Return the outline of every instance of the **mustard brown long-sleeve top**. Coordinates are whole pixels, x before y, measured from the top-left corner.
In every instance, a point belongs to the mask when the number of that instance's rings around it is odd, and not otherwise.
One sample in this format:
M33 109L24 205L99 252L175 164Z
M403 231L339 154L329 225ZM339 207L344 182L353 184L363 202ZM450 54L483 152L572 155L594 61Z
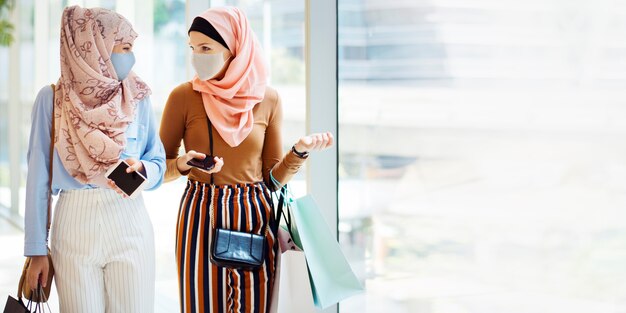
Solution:
M224 159L224 165L220 172L214 174L214 184L219 185L226 185L248 183L254 183L264 181L269 188L275 189L269 176L271 170L273 177L282 184L287 183L300 168L305 161L290 151L283 156L281 132L282 118L282 108L279 96L274 89L267 87L264 99L253 108L254 123L252 131L238 147L230 147L221 137L215 128L213 128L213 154ZM180 85L173 90L168 99L163 113L160 130L160 136L165 148L167 168L165 174L165 182L171 181L187 174L189 179L210 184L210 175L194 168L187 172L181 173L178 169L176 164L182 140L186 151L193 150L210 155L208 124L201 94L193 89L190 81Z

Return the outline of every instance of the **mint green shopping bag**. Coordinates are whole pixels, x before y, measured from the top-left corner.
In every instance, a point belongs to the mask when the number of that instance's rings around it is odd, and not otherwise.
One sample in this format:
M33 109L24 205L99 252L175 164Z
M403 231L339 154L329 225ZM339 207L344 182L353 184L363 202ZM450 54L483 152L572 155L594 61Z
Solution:
M309 274L309 278L315 306L322 310L347 298L363 291L362 287L343 254L337 241L331 232L317 205L311 195L307 196L295 200L291 199L289 205L293 219L291 227L294 242L304 251Z

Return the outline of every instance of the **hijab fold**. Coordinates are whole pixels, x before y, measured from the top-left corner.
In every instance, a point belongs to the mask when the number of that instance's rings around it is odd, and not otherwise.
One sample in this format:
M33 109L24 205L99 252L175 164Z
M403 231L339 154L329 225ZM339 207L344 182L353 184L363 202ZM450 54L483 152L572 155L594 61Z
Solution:
M252 129L254 120L252 111L253 107L264 99L266 84L266 67L259 42L252 30L244 13L235 7L221 7L210 9L198 16L209 22L223 38L233 56L223 78L219 80L213 79L202 81L196 75L192 81L193 89L201 93L205 110L212 123L222 138L232 147L236 147L248 136Z
M61 76L57 83L55 93L55 146L62 162L69 174L82 183L89 183L104 186L105 180L102 174L112 165L117 162L126 145L125 131L130 123L134 121L136 106L141 100L150 95L151 91L145 83L132 72L123 81L119 81L110 59L113 48L116 44L132 43L137 36L129 21L122 16L112 11L99 8L86 9L78 6L72 6L65 9L62 16L60 46Z

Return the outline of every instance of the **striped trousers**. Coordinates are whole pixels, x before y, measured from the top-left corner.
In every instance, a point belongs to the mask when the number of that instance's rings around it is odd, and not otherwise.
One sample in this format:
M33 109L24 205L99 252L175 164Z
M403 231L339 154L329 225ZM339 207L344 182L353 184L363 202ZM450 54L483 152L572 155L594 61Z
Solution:
M59 296L60 312L66 313L143 312L154 312L155 272L154 238L152 226L141 196L131 199L124 199L110 189L62 190L54 211L54 217L51 229L51 251L55 272L55 282Z
M271 208L270 192L263 183L235 185L214 185L189 180L182 198L177 226L176 252L180 287L181 312L190 313L203 312L210 313L265 313L269 311L275 268L275 258L278 246L272 231L264 232L270 220ZM210 249L212 237L213 223L215 227L261 234L266 233L267 242L264 263L259 269L251 270L232 269L219 267L210 262ZM216 217L214 221L210 220L212 216Z

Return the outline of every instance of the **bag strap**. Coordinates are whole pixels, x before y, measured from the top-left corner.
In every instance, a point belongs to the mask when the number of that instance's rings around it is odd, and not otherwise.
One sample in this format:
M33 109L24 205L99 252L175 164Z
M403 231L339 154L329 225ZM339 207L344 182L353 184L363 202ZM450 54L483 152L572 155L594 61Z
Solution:
M276 235L279 226L281 217L283 214L283 207L285 200L285 195L287 192L287 185L285 185L281 188L280 197L278 203L278 208L271 215L270 223L269 227L272 232ZM213 140L212 123L207 115L207 122L209 137L210 153L210 157L213 157L214 153L213 144ZM285 218L290 234L291 234L291 217L289 213L289 219ZM211 175L211 185L215 184L214 183L214 177L212 172ZM271 204L273 209L274 205L273 197L272 197ZM214 223L214 216L211 216L212 222ZM213 229L216 226L213 224ZM273 193L270 193L271 197ZM213 210L210 211L213 213Z
M271 216L272 217L271 224L272 233L277 234L278 228L282 217L284 219L287 226L287 229L291 237L294 238L292 231L292 226L291 215L289 210L282 210L285 205L285 199L286 199L285 195L287 194L288 190L287 184L283 185L280 190L280 195L276 211L276 217L273 213ZM274 202L272 197L272 208ZM273 192L270 194L273 195Z
M274 192L270 192L271 201L270 201L273 211L270 217L270 224L271 230L273 234L277 234L277 231L280 223L281 217L283 214L284 196L282 192L281 191L281 195L279 198L278 202L278 206L275 210L274 205L274 201L273 196Z
M213 139L212 124L208 116L207 115L208 130L209 134L210 150L210 157L213 157L214 153L213 152ZM209 174L211 175L210 182L212 186L214 183L214 178L213 173Z
M55 85L51 83L51 87L53 91L52 111L51 120L50 152L49 161L50 161L48 177L49 178L48 187L48 197L47 220L47 231L46 238L48 238L49 233L51 225L51 217L52 195L52 189L53 167L54 144L55 130Z
M27 271L31 261L31 257L27 257L22 270L22 275L20 276L20 280L18 284L18 288L17 293L18 299L21 301L23 293L23 286Z

